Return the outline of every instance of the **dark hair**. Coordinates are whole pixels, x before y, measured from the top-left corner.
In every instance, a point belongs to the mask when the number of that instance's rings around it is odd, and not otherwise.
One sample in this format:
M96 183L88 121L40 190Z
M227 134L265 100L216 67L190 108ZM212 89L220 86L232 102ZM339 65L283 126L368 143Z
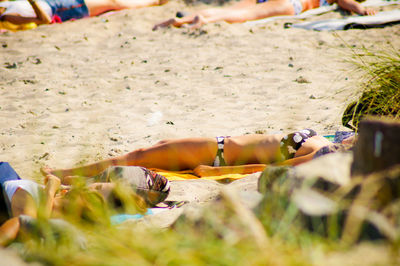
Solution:
M113 189L110 194L108 198L107 197L107 201L111 206L112 208L119 209L123 208L123 202L121 198L118 193L117 193L115 189Z
M138 194L129 186L125 186L119 182L115 182L116 186L112 190L110 194L106 200L109 205L114 211L128 213L145 213L147 209L148 205L146 201L142 196Z

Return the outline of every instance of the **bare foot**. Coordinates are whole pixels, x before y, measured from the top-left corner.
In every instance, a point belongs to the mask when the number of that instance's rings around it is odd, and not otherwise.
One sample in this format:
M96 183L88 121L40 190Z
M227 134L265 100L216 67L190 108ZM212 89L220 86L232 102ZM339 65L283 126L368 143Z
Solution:
M44 166L40 168L40 172L41 172L43 176L52 175L53 173L53 169L47 166Z
M194 23L191 23L189 28L195 30L193 29L198 29L203 25L207 23L206 19L202 16L200 15L198 15L194 17L193 22Z
M152 29L154 31L158 29L159 28L163 28L167 27L171 25L175 25L177 22L175 18L172 18L170 19L155 25Z

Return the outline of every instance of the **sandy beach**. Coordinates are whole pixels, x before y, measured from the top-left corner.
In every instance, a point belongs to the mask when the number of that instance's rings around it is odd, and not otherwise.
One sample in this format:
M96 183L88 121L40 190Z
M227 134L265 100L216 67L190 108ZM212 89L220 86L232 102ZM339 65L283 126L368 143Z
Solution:
M67 167L125 153L134 149L153 144L162 139L200 136L239 135L249 133L268 133L287 132L304 128L313 128L322 135L345 129L341 125L341 115L347 104L356 98L359 77L350 61L353 48L383 49L390 42L393 47L400 47L400 25L374 29L322 32L283 28L286 20L251 26L240 24L216 23L207 25L196 31L172 28L151 31L154 24L174 15L177 10L189 11L202 8L206 5L186 6L182 1L172 1L163 6L121 11L110 15L39 27L33 30L0 34L0 161L9 161L23 178L38 178L40 166ZM317 18L341 17L338 12L331 12Z

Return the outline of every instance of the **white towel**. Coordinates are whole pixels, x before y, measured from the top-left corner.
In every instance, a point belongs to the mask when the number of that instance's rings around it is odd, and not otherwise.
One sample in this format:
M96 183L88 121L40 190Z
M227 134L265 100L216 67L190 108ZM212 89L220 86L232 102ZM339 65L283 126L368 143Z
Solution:
M298 15L290 16L280 16L270 17L258 20L245 22L244 25L250 26L254 26L260 24L262 24L277 20L284 19L303 19L317 15L323 14L336 9L338 4L334 4L329 6L324 6L306 11ZM378 6L384 6L396 4L400 4L400 0L368 0L360 4L365 7Z
M355 27L363 26L368 27L375 27L380 25L384 25L390 23L400 22L400 9L396 10L388 11L384 12L380 12L375 15L371 16L353 16L345 18L339 19L332 19L317 21L300 23L291 25L291 27L296 28L301 28L305 29L321 31L326 30L343 30Z

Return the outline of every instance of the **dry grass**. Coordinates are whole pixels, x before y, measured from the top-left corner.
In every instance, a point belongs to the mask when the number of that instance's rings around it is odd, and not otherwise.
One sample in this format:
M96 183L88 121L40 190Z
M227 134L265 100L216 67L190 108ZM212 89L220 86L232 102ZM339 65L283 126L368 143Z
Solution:
M362 91L361 97L356 101L349 104L342 117L342 122L344 126L357 130L360 120L367 115L372 115L381 117L386 116L398 119L400 118L400 52L394 47L390 47L385 51L379 51L377 52L364 49L359 52L355 52L355 56L354 63L358 70L363 72L363 79L360 86Z

